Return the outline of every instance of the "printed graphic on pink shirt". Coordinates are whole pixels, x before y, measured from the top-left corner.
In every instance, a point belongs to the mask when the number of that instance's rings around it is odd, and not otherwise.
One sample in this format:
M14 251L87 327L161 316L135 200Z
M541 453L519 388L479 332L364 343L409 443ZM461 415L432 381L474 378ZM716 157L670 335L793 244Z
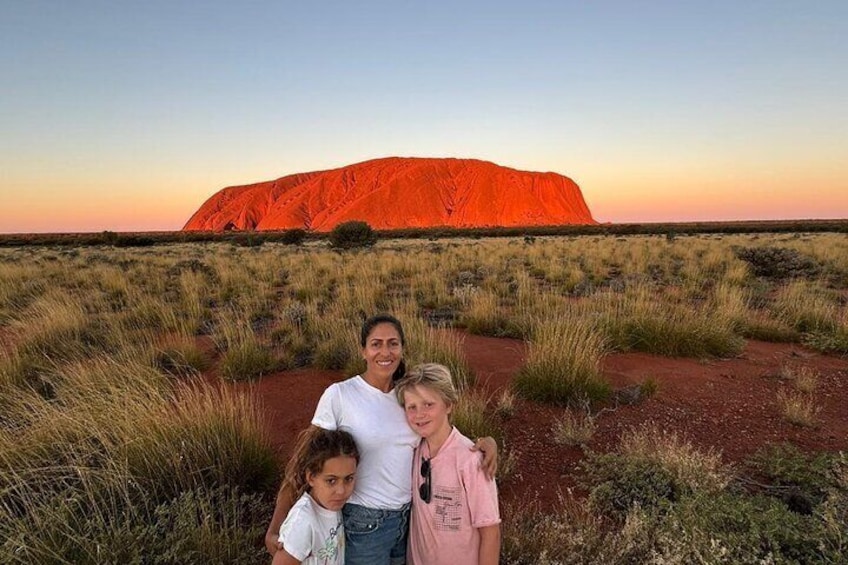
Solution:
M435 520L434 525L436 530L441 531L459 531L462 526L463 490L461 486L452 487L435 485L433 500L435 507Z

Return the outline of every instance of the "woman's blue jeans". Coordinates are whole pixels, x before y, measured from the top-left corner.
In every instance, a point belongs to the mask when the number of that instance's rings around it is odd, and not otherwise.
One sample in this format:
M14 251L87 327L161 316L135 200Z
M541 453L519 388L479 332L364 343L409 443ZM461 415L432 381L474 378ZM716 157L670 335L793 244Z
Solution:
M345 565L402 565L406 563L406 554L409 524L410 505L407 504L399 510L383 510L367 508L359 505L347 503L342 510L345 533Z

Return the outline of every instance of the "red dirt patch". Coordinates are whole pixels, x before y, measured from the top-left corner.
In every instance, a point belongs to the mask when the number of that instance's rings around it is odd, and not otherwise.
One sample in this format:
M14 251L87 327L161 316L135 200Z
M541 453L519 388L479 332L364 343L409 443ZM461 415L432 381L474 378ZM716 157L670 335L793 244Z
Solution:
M682 434L699 448L720 450L726 463L740 463L764 445L789 441L807 452L848 450L848 369L848 359L819 354L800 346L750 341L738 358L706 360L670 358L640 353L609 354L603 361L603 374L616 389L639 383L650 377L657 385L657 392L637 405L624 405L597 414L597 430L588 446L593 451L606 452L615 449L622 431L648 423ZM514 415L504 422L506 448L516 456L515 473L500 482L502 501L538 499L544 508L554 503L562 490L576 488L577 466L583 456L582 449L554 444L551 427L565 409L517 399ZM269 432L282 459L288 455L296 432L308 425L321 392L330 384L345 377L339 373L304 369L270 375L248 386L260 397ZM524 361L527 347L522 341L461 334L468 362L478 377L478 386L495 393L507 387ZM778 376L783 365L813 368L819 375L815 398L820 410L817 428L805 428L790 424L782 416L776 400L778 391L792 385Z

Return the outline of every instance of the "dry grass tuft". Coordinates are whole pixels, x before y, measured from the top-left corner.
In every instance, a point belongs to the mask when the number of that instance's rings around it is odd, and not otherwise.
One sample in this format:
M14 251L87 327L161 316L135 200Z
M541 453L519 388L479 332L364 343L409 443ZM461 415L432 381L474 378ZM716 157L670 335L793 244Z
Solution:
M783 389L778 392L777 401L783 415L786 420L795 425L805 427L815 427L817 424L817 418L821 408L816 405L813 395L809 393L797 390L789 390Z

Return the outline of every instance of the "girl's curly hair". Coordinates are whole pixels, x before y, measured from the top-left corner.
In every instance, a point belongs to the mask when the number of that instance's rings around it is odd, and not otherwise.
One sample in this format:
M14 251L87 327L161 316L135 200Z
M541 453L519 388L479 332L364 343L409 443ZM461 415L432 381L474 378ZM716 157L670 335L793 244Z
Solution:
M286 467L284 480L282 488L290 487L296 501L308 488L307 473L318 474L322 471L325 462L332 458L342 456L354 457L358 465L360 457L358 450L351 434L341 430L327 430L314 426L300 432L293 454Z

